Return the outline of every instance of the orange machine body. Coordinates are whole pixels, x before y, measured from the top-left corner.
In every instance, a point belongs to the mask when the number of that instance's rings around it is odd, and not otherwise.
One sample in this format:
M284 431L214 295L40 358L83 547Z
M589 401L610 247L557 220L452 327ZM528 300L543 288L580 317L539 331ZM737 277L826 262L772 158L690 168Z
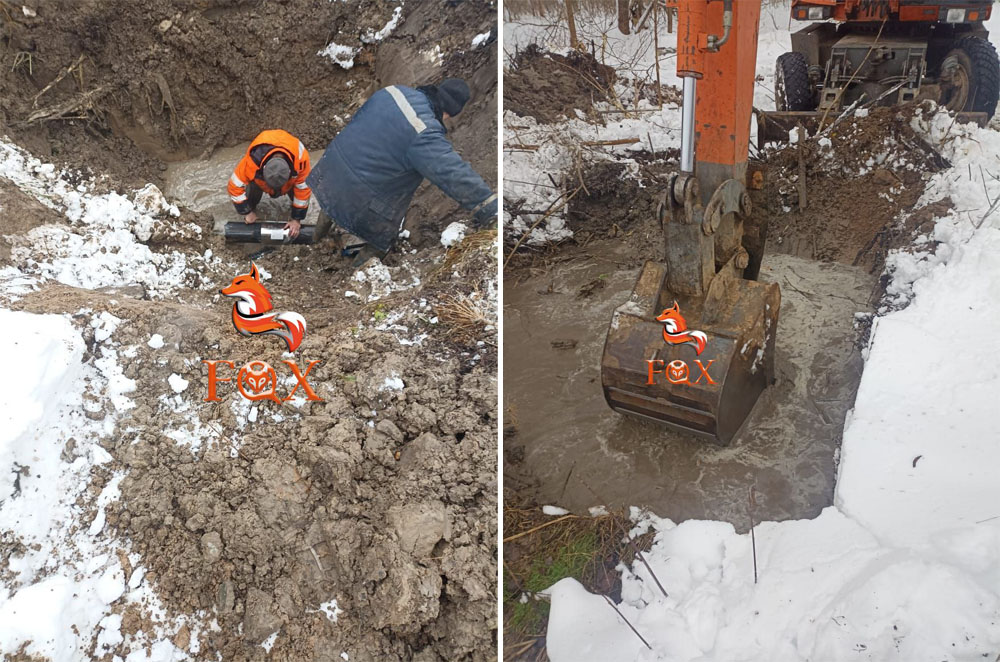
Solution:
M717 50L710 50L708 35L722 35L724 3L718 0L667 0L667 6L678 8L678 76L698 78L695 111L695 146L696 172L704 204L719 184L728 179L742 180L745 175L748 156L756 67L757 45L761 2L738 0L732 1L732 27L727 41Z
M948 9L955 8L967 9L967 13L963 18L963 22L980 22L990 18L992 2L943 2L936 4L917 3L904 0L888 0L885 8L894 19L903 22L938 22ZM809 20L808 11L809 7L829 7L829 18L839 22L864 22L881 21L886 18L882 8L872 3L865 3L860 0L793 0L791 15L795 20Z

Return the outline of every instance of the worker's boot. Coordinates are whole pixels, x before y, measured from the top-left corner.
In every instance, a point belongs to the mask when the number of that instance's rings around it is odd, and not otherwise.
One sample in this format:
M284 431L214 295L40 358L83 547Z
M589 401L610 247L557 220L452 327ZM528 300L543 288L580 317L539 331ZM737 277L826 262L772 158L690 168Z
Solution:
M367 262L373 258L377 258L381 259L386 253L383 252L368 244L363 244L355 254L352 263L352 269L359 269L364 266Z
M331 217L324 212L320 211L317 219L314 236L317 241L326 237L329 233L333 225Z

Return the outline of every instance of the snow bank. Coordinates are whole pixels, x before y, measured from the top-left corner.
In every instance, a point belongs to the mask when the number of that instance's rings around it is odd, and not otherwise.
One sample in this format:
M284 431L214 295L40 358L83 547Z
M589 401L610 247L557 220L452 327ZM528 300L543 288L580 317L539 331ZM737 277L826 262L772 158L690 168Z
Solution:
M654 649L650 651L601 596L588 594L574 579L564 579L549 589L552 601L546 650L553 661L646 660L742 662L746 661L979 659L1000 647L1000 631L994 623L1000 610L1000 600L989 575L943 560L882 546L864 527L831 507L814 520L760 524L756 530L759 583L755 584L750 536L736 534L728 523L689 521L676 526L665 520L646 520L658 534L647 561L670 596L665 598L641 563L635 564L635 573L624 572L621 612Z
M125 374L121 359L131 356L114 338L121 320L108 313L83 310L72 316L30 314L0 309L0 360L11 376L0 384L0 639L0 657L23 654L61 662L95 659L122 644L129 660L148 659L144 649L151 647L151 659L183 659L187 656L162 638L163 608L145 581L139 558L106 532L105 507L118 499L122 472L113 470L112 457L101 445L114 434L122 413L136 406L131 396L137 384ZM155 236L196 238L202 230L196 225L176 222L180 212L151 184L127 196L114 192L95 194L91 183L71 183L79 178L39 161L11 143L0 141L0 175L45 205L64 214L67 222L36 227L25 235L12 237L11 266L2 270L1 300L12 300L49 279L84 289L140 285L148 296L159 297L202 283L201 269L221 263L210 253L154 252L145 244ZM155 620L145 633L122 633L121 618L112 614L125 603L136 603ZM120 559L126 556L132 569L128 577ZM162 336L150 337L150 346L163 345ZM191 622L193 642L202 625ZM82 329L72 320L86 320Z
M69 224L37 226L23 237L15 237L10 259L16 267L15 271L5 270L4 277L38 281L50 279L72 286L93 289L116 286L141 285L150 296L163 296L197 280L193 266L208 263L212 258L176 252L154 252L144 243L150 241L159 218L179 216L179 210L165 201L159 190L151 184L135 192L132 199L113 191L105 194L93 194L85 184L71 185L68 173L56 171L53 165L43 163L12 143L0 139L0 175L47 206L65 214ZM183 230L194 236L200 235L201 228L189 223Z
M48 424L47 417L53 416L61 400L59 396L62 384L73 379L79 370L83 344L78 334L67 319L59 316L36 316L25 313L0 309L0 327L8 330L0 338L0 356L6 372L15 378L0 380L0 400L4 405L0 413L0 466L9 466L13 463L28 464L31 454L27 444L14 443L34 429L44 429ZM9 496L13 475L0 472L0 495ZM24 455L23 462L17 462L19 454Z
M1000 228L1000 215L995 211L976 229L989 208L981 179L969 179L966 173L994 167L996 154L1000 152L1000 133L956 124L941 148L954 167L935 175L918 204L925 204L949 195L957 209L941 219L918 249L891 254L886 267L893 278L889 290L893 302L909 301L909 306L878 319L852 418L846 431L836 501L842 510L870 528L884 543L904 546L936 543L943 533L946 537L1000 514L1000 490L994 468L1000 465L1000 435L993 412L1000 389ZM944 113L937 113L930 122L914 122L932 144L939 144L953 121ZM986 182L992 200L1000 195L1000 183Z
M124 375L114 334L121 320L110 314L81 311L75 318L89 315L93 339L86 362L87 344L69 315L40 315L0 309L0 324L9 332L0 336L0 361L14 376L0 383L0 544L5 553L0 580L0 658L22 652L58 662L72 662L99 657L122 644L130 659L183 660L189 657L166 640L163 606L145 581L140 557L118 543L106 529L105 507L119 499L123 472L112 470L112 457L100 443L115 431L120 412L135 406L129 396L136 384ZM152 627L135 634L122 633L122 616L110 613L127 603L138 605L154 618ZM209 615L200 612L189 624L194 643ZM96 479L104 479L98 495L90 490ZM132 568L128 577L120 559L124 554ZM153 653L148 659L144 650L151 645Z
M90 643L89 635L125 589L119 561L111 552L109 541L74 527L78 514L76 502L89 484L91 469L107 461L108 455L95 442L103 427L82 415L82 396L106 397L108 383L81 362L86 345L67 317L0 310L0 322L7 331L0 341L0 360L13 377L0 382L0 421L0 534L8 545L15 540L21 544L11 553L5 571L10 573L0 587L0 653L13 653L26 644L27 651L56 660L81 660ZM74 441L72 462L63 462L71 437ZM108 496L115 492L117 483L112 480Z

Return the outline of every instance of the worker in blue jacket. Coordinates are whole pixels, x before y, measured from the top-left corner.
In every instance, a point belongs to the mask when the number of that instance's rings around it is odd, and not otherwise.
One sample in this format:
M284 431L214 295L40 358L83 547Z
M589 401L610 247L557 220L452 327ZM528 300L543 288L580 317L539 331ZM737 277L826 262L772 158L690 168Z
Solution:
M383 255L390 250L400 231L403 218L418 187L426 178L471 212L474 226L484 227L495 221L498 211L497 196L480 176L456 152L448 139L443 121L460 113L470 96L469 86L462 79L446 79L438 85L415 88L398 85L386 87L373 94L329 145L322 157L313 167L307 181L321 208L337 225L368 243L354 260L357 265L374 255Z

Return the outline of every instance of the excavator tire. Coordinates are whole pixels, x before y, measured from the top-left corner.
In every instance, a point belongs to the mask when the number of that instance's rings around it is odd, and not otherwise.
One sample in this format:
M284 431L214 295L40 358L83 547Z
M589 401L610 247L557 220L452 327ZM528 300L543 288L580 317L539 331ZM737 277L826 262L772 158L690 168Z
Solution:
M957 47L966 54L971 65L970 77L972 86L969 100L963 110L974 112L985 112L990 119L995 113L1000 93L1000 62L994 46L987 40L974 36L967 36L958 42Z
M813 99L808 73L808 65L804 55L797 52L787 52L777 58L775 74L775 103L778 111L805 111L814 110Z

